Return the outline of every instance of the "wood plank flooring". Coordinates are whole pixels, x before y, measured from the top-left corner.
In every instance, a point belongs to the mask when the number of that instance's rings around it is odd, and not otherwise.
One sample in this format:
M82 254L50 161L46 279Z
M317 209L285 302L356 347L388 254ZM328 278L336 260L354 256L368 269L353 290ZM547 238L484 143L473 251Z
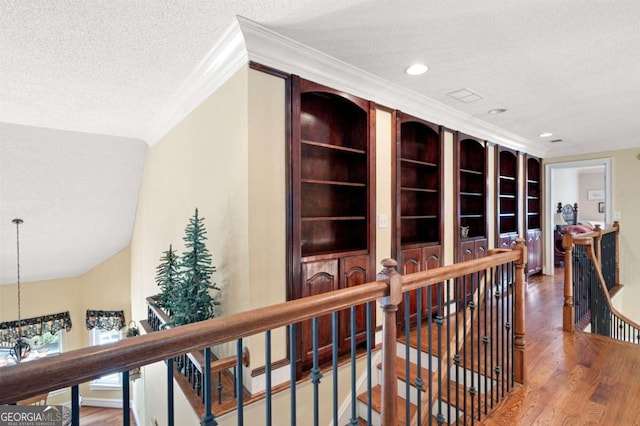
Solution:
M123 413L121 408L107 408L87 406L81 406L80 411L80 426L118 426L123 424ZM134 420L133 413L130 413L130 424L134 425L136 424Z
M562 269L556 269L554 276L538 276L530 279L526 294L526 332L528 379L524 386L517 386L481 424L490 425L640 425L640 346L582 332L566 333L562 332L562 310L563 296Z

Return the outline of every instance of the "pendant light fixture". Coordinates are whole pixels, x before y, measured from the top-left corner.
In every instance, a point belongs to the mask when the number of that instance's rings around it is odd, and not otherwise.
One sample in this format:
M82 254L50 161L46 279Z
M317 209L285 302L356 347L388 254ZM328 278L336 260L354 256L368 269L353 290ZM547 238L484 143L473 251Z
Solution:
M20 271L20 256L19 233L19 225L23 223L22 219L17 218L12 220L16 227L17 255L17 291L18 313L18 337L14 346L11 348L10 353L11 357L18 363L29 355L30 350L30 346L23 336L21 318L21 294Z

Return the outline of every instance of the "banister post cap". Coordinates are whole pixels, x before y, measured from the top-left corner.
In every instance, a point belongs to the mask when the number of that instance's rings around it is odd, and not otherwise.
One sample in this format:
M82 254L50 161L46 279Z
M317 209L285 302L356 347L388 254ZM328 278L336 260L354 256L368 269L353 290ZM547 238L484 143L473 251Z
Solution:
M386 269L393 268L391 269L395 269L397 265L397 261L393 259L389 258L386 258L381 261L382 266Z

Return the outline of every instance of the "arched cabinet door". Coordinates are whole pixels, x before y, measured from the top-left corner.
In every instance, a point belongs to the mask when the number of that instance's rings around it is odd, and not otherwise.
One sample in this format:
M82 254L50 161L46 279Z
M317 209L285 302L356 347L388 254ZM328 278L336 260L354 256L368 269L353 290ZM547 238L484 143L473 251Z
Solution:
M302 297L306 297L321 294L338 289L338 282L339 276L337 260L330 260L305 263L302 266ZM332 322L331 315L325 315L318 318L318 350L319 356L328 356L331 354L332 336ZM308 320L301 323L301 337L300 342L302 350L302 359L304 363L312 359L313 351L313 332L312 321Z
M375 280L375 276L369 276L367 269L368 260L368 256L353 256L340 259L340 288L347 288L370 282ZM366 304L355 307L356 331L355 329L356 339L356 343L361 343L366 341ZM341 312L340 316L342 341L341 346L345 348L350 347L351 343L351 310L349 309ZM371 330L375 329L375 323L372 315L371 320ZM373 313L375 309L370 310Z

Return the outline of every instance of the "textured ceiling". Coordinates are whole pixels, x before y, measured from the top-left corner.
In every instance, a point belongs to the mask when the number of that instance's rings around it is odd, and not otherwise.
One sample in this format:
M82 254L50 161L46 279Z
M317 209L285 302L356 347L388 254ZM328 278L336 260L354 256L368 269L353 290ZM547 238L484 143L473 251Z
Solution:
M2 244L1 282L12 281L14 258L11 221L15 215L24 217L24 242L25 280L81 274L129 243L145 146L142 140L168 100L172 99L238 14L266 27L366 71L533 142L539 133L549 131L565 142L548 145L548 156L640 146L637 114L640 109L640 3L636 0L495 1L363 0L238 0L46 1L0 0L0 122L11 123L0 126L0 240ZM473 103L462 103L446 94L466 87L483 98ZM430 66L429 73L418 77L405 76L402 69L418 60ZM493 108L507 108L504 114L488 115Z

